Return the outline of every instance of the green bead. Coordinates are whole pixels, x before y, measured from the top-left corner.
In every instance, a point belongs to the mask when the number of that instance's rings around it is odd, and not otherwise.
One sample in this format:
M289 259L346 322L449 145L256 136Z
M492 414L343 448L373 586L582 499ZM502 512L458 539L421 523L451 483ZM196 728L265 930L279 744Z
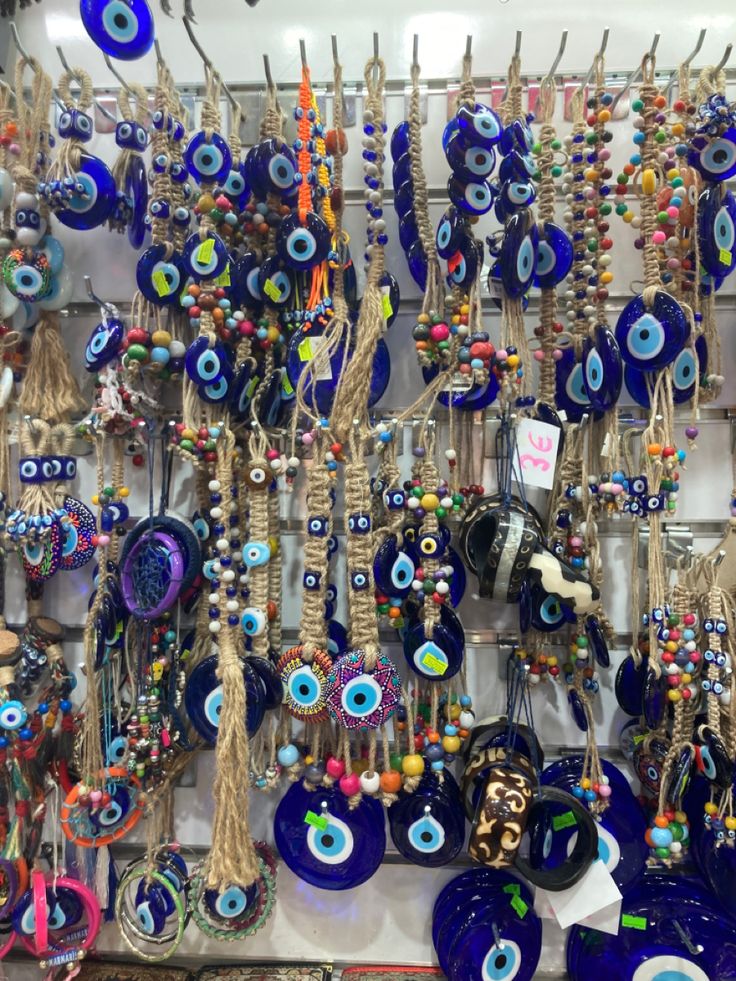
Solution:
M111 499L114 495L114 490L115 489L110 486L104 488L103 493L103 494Z
M541 152L542 148L541 143L537 141L538 142L535 142L532 148L534 154L539 155Z
M656 847L655 852L656 856L660 858L665 859L669 857L669 849L666 847Z
M631 108L634 112L640 112L644 108L644 104L641 99L637 99L632 102Z
M557 151L562 148L562 142L558 139L554 139L550 145L552 150Z
M654 135L655 142L662 144L666 139L666 133L662 130L658 130Z
M434 593L436 586L435 582L430 579L425 579L422 585L423 592L427 595L430 595Z
M209 214L212 219L216 224L223 220L224 216L224 212L218 208L213 208Z
M672 627L677 627L680 622L680 617L676 614L671 614L668 618L668 625ZM670 490L671 488L671 481L667 481L670 485Z
M597 142L597 134L594 132L590 132L586 134L585 140L587 144L592 145Z
M558 165L554 165L551 169L551 174L554 178L558 178L562 176L563 171L562 167Z
M411 495L419 499L424 495L424 489L420 486L412 488Z
M668 222L669 216L666 211L660 211L657 215L657 220L660 224L664 224Z
M401 753L390 753L390 765L391 769L401 771L401 765L403 757Z
M418 714L425 722L429 722L431 717L431 709L430 705L426 704L420 704L418 707Z
M464 501L463 495L455 492L452 496L453 505L462 505Z
M575 643L578 648L584 649L588 647L588 641L587 636L581 635L576 638Z
M390 607L390 603L382 603L377 605L376 609L378 613L383 614L388 614Z
M149 355L148 350L143 344L133 344L128 347L126 354L129 360L142 362L147 360Z
M682 187L684 183L683 178L677 177L672 179L671 184L672 189Z
M683 828L679 823L675 822L670 822L669 829L672 833L674 841L681 841L684 836Z
M602 215L609 215L612 210L612 206L608 203L602 203L599 208L599 213Z
M210 439L205 442L204 449L206 451L212 451L216 450L216 442Z
M444 507L440 506L435 509L435 514L438 519L443 519L447 515L447 511Z
M191 452L194 448L194 442L188 439L182 439L179 444L182 450Z
M628 207L625 203L621 203L616 206L616 213L619 215L623 215L628 211Z
M587 247L588 251L592 252L596 252L598 249L598 243L597 239L590 239L587 243Z
M461 509L461 505L457 504L453 504L452 509L453 513L458 513Z
M447 339L442 341L438 342L437 346L438 350L445 350L449 349L450 345L450 343Z
M619 173L616 178L617 184L624 185L628 184L629 179L627 175L623 173Z

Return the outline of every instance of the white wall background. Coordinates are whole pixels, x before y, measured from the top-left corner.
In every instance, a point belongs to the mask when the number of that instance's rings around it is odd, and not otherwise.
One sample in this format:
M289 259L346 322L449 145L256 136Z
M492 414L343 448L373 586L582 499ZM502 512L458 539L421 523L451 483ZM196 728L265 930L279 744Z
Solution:
M336 33L347 91L354 91L372 49L372 32L377 30L391 88L385 100L389 130L402 118L413 36L419 34L419 59L429 86L423 152L435 220L441 215L448 169L439 142L448 109L447 82L456 83L467 33L473 36L474 73L479 79L479 99L488 93L489 80L504 78L517 30L522 30L522 73L535 79L546 73L556 53L562 28L569 28L568 45L558 71L570 80L587 73L605 25L611 28L605 64L619 79L638 64L655 31L663 31L657 54L664 78L691 51L701 27L709 31L693 69L719 60L728 41L736 41L736 8L731 0L713 0L706 8L676 0L656 9L631 0L605 6L543 0L458 0L374 0L365 4L339 0L298 3L293 0L264 0L253 10L241 0L194 0L198 38L232 88L258 111L254 94L263 87L262 53L269 53L273 79L293 92L299 77L299 38L304 38L315 87L332 79L330 34ZM277 910L265 928L244 945L214 945L190 925L180 954L205 959L277 958L369 962L432 963L429 934L432 904L440 886L458 870L450 868L434 872L389 862L359 890L333 895L314 891L280 868ZM683 478L677 520L692 527L696 547L711 549L719 539L720 524L727 516L731 486L730 427L726 414L736 401L734 371L736 298L733 281L719 293L718 306L727 380L720 402L700 422L699 450ZM82 276L92 275L97 293L125 308L134 293L135 257L124 238L101 231L72 234L58 227L75 280L74 300L64 321L65 338L83 375L81 351L97 314L86 302ZM17 24L25 46L55 78L62 70L53 45L61 43L68 61L89 71L104 105L112 109L117 83L82 29L75 0L43 0L17 15ZM470 587L461 614L470 640L467 653L474 705L486 715L503 710L504 690L498 649L484 642L484 630L513 626L515 611L477 601ZM401 281L403 309L388 336L393 376L381 405L394 410L409 404L421 386L410 333L419 298L399 246L393 212L390 206L388 266ZM156 0L148 0L155 8L161 47L176 79L196 94L203 78L202 66L182 27L183 0L171 0L177 19L165 18ZM618 630L629 634L627 524L604 528L607 607ZM207 845L211 820L210 759L204 758L197 769L197 786L177 790L177 829L182 843ZM535 695L536 720L544 743L551 748L581 745L581 735L570 719L563 690L546 684ZM74 629L82 626L90 588L88 570L55 578L46 589L46 611ZM613 320L639 274L638 255L631 245L634 233L611 215L615 278L610 301ZM363 219L359 126L347 132L352 149L345 166L346 224L354 242L362 241ZM611 687L622 648L604 678L598 712L601 746L616 746L622 720ZM547 927L539 977L557 977L564 969L564 937ZM6 613L11 622L25 622L22 578L10 567ZM123 76L152 86L156 76L153 52L138 63L117 63ZM613 173L629 158L631 129L625 120L614 124ZM286 582L299 582L300 534L285 534ZM259 795L252 810L255 833L270 838L271 804ZM11 80L14 54L4 23L0 23L0 62ZM287 634L298 626L298 598L286 592L283 618ZM77 492L87 499L94 491L91 461L82 461ZM111 134L97 135L91 150L111 160L116 150ZM122 950L115 929L104 930L101 949ZM6 964L8 978L36 977L37 971ZM285 516L300 516L300 494L284 503ZM177 498L187 501L187 472L178 472ZM498 335L498 313L488 310L489 328ZM561 91L556 120L564 135ZM534 300L526 320L530 331L534 327ZM287 93L282 100L287 111L293 102ZM137 501L139 514L144 500L140 486ZM67 644L73 664L75 645ZM492 231L492 219L480 227Z

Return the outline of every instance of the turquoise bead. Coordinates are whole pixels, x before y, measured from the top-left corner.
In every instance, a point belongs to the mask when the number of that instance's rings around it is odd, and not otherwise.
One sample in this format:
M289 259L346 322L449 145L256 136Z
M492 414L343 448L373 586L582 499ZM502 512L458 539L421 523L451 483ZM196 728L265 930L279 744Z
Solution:
M280 765L287 767L293 766L299 760L299 749L293 744L287 744L278 750L277 758Z

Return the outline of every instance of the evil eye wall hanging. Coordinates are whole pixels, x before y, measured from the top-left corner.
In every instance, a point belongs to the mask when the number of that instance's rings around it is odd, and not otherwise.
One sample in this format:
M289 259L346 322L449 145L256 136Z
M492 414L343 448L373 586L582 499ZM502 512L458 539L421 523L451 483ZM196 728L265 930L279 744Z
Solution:
M199 735L211 745L216 744L223 698L222 683L217 675L217 655L210 655L197 664L187 679L184 698L187 715ZM265 713L264 689L251 665L246 660L241 658L241 662L245 692L246 712L245 724L249 735L253 736L259 729Z
M559 284L567 275L571 269L573 258L573 249L571 241L564 230L551 221L545 221L540 230L537 251L537 259L534 280L534 285L541 288L550 289ZM511 188L522 186L511 184Z
M82 784L75 784L68 793L61 808L60 819L62 830L68 839L82 847L99 847L121 839L137 824L143 814L144 798L139 792L139 783L136 777L130 776L124 767L110 767L100 772L109 798L104 805L94 809L79 806L77 801L84 792Z
M707 273L714 277L721 278L728 276L736 266L736 200L731 192L722 184L716 184L705 188L701 193L698 204L698 234L700 250L700 260Z
M88 230L105 224L114 210L116 202L116 192L115 181L109 168L101 159L85 152L79 152L77 168L72 177L74 187L61 209L55 211L56 217L67 227L77 230Z
M464 635L461 624L454 611L443 605L440 609L440 622L434 625L429 636L426 635L425 626L421 618L411 624L404 635L403 646L405 657L412 671L420 677L432 682L446 680L452 677L459 671L463 661Z
M599 412L607 412L615 406L620 394L623 378L623 367L618 344L613 334L607 327L599 325L595 329L592 337L587 338L583 346L582 363L582 379L584 390L593 409Z
M535 275L539 238L536 224L532 221L529 211L514 214L506 223L500 257L502 283L507 294L513 298L520 298L529 288Z
M725 132L714 138L704 135L697 135L692 138L688 155L688 161L691 166L695 167L706 181L716 183L730 179L736 172L736 128L729 127Z
M464 105L459 108L455 118L458 130L464 141L469 144L475 143L488 148L495 147L501 138L502 130L502 125L499 117L493 109L480 103L475 103L473 107Z
M652 371L661 369L672 363L686 343L690 333L690 323L678 301L663 290L658 290L651 305L647 307L641 294L628 302L619 316L615 330L615 336L624 362L642 371Z
M124 337L125 329L123 322L117 318L105 319L94 328L85 348L85 368L91 372L97 372L117 356Z
M229 260L229 255L226 247L220 236L213 232L209 232L203 240L198 231L190 235L185 243L182 255L182 262L186 274L196 281L207 279L216 279L226 270Z
M80 13L83 25L94 44L113 58L124 60L135 60L144 56L152 47L155 36L155 29L153 16L146 0L80 0Z
M324 651L316 650L311 657L306 657L302 648L298 646L285 652L276 665L284 690L284 705L291 715L298 720L308 722L326 721L329 717L327 701L328 677L332 669L332 660Z
M265 140L251 148L247 153L244 166L246 180L253 190L264 199L270 194L288 196L296 187L297 162L292 150L285 142L277 138Z
M675 359L672 368L672 378L673 400L674 404L681 404L691 400L695 392L695 386L707 371L708 352L706 338L701 335L696 338L694 348L688 343ZM627 365L624 372L624 380L629 393L636 403L645 408L650 408L650 383L651 375Z
M466 181L452 174L448 181L447 189L452 204L465 213L476 216L482 216L490 211L495 197L495 190L486 180Z
M450 259L458 250L466 237L464 220L456 207L450 206L445 212L439 223L436 234L436 246L438 255L444 259Z
M139 257L136 268L136 279L137 287L146 300L158 306L177 304L186 279L180 256L164 243L151 246Z
M385 851L385 823L381 802L364 795L356 807L351 807L348 798L336 787L308 791L299 783L293 783L278 805L274 820L275 843L281 857L294 874L317 888L332 890L350 889L364 882L374 874L380 865Z
M440 784L433 773L423 777L418 788L412 793L401 792L398 800L388 810L390 833L395 846L402 856L416 865L432 868L442 866L453 860L461 852L465 837L465 816L457 784L449 779Z
M199 184L217 184L223 181L228 175L232 166L232 155L226 140L219 134L214 132L208 137L204 131L200 131L189 140L184 151L184 161L191 177Z
M401 697L401 682L392 661L387 655L378 653L374 667L366 667L366 655L364 650L350 650L335 662L328 677L327 704L331 716L345 729L377 729L384 725L393 715Z
M414 560L408 553L398 547L397 535L389 534L380 545L375 554L373 567L375 584L377 589L388 597L403 600L408 596L411 590L416 568ZM388 494L395 493L389 490Z
M313 212L308 212L303 225L298 214L293 213L285 217L278 230L276 245L279 256L286 265L299 271L306 271L320 264L326 259L330 249L331 235L329 228L321 217Z

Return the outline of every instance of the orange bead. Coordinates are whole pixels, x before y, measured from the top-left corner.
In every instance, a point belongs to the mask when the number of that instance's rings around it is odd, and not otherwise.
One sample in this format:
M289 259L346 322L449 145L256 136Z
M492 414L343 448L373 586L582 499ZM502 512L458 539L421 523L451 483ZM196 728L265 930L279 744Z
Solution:
M662 448L660 444L656 443L652 443L647 446L647 451L649 456L657 456L661 454Z
M438 743L440 739L440 735L438 731L434 730L427 731L427 737L430 743Z
M652 848L656 847L652 839L652 828L647 828L645 835L645 841L648 846Z
M415 341L416 351L424 351L428 350L429 346L428 341Z
M657 815L654 822L657 827L662 828L667 828L669 824L668 818L664 815Z
M628 164L624 165L623 169L623 173L629 176L633 175L635 172L635 166L629 162Z
M273 621L277 617L278 613L278 607L276 603L272 601L268 601L266 609L267 615L269 621Z
M382 773L380 777L380 784L381 790L385 793L399 793L402 784L401 775L397 770L390 770Z
M395 619L401 616L401 607L391 607L388 612L388 617L391 619Z
M189 295L195 298L199 296L201 291L199 286L195 284L191 284L187 290Z
M654 100L654 105L658 108L664 108L667 103L666 98L662 95L658 95Z

